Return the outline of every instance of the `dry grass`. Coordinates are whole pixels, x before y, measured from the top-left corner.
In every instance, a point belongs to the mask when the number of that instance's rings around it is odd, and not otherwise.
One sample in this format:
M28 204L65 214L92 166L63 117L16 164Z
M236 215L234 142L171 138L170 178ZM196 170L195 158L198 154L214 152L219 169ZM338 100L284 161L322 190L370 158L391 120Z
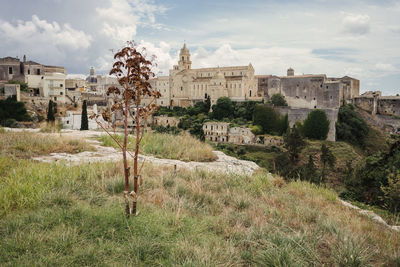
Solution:
M217 158L211 146L196 139L187 134L175 136L177 135L153 133L146 133L143 138L140 147L141 154L152 155L160 158L175 159L186 161L208 162L216 160ZM102 135L99 140L106 146L112 146L116 148L120 148L115 143L109 135ZM128 150L133 151L135 147L135 142L136 138L132 136L129 136L128 143ZM117 138L122 142L122 136L118 134Z
M39 155L45 155L56 152L75 153L86 151L93 151L96 149L81 138L81 140L59 136L53 136L46 134L26 132L16 132L0 131L0 154L19 157L20 158L28 158Z
M121 163L85 164L72 168L62 164L33 163L26 160L14 163L4 158L0 163L0 176L6 177L1 181L0 200L8 199L7 209L1 208L7 215L0 220L0 261L9 265L29 264L36 265L46 262L52 265L119 265L208 266L246 266L250 265L265 266L394 266L400 262L400 234L391 231L352 210L344 207L338 203L337 196L333 191L304 182L285 183L281 178L275 178L261 171L251 177L183 170L174 172L172 168L145 164L142 185L139 196L139 216L133 219L126 219L123 215L123 169Z

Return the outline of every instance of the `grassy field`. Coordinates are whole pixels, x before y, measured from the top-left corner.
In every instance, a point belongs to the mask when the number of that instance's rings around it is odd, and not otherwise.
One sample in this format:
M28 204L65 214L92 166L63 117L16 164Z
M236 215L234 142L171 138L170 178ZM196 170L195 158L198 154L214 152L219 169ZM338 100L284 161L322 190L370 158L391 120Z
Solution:
M84 151L91 151L96 150L84 140L73 139L55 135L26 132L17 132L1 131L0 129L0 155L14 156L20 158L29 158L33 156L44 155L56 152L77 153Z
M146 133L143 138L140 146L141 152L147 155L152 155L160 158L177 159L184 161L190 161L207 162L216 160L216 157L211 146L200 141L188 135L179 135L177 136L168 134L150 133ZM104 146L111 146L116 148L120 148L109 135L102 135L99 139ZM128 150L133 151L135 147L135 141L137 139L133 136L129 136L128 143ZM122 145L122 135L115 135L119 139Z
M335 192L303 182L292 182L287 184L280 178L275 178L264 172L260 172L251 177L181 170L174 172L172 168L156 166L148 164L144 166L143 183L139 197L139 216L129 219L124 216L122 193L124 189L123 182L122 164L108 163L85 164L73 167L62 164L37 163L30 160L18 160L3 155L0 159L0 261L2 266L178 266L322 266L378 266L383 265L394 266L400 264L400 234L391 231L363 216L340 205Z

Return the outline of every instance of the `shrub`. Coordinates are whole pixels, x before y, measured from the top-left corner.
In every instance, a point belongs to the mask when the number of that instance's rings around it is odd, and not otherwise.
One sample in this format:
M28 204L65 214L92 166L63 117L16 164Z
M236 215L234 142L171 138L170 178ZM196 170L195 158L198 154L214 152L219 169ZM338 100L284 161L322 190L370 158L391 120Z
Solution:
M87 107L87 103L85 99L83 102L82 108L81 121L81 126L80 130L88 130L88 124Z
M269 103L273 104L275 106L288 106L287 102L283 96L284 95L277 93L279 94L276 94L272 95L270 101L269 99Z
M262 130L261 126L257 125L254 125L250 127L252 133L256 135L258 135L262 134L263 130Z
M294 162L298 161L299 154L304 147L305 147L306 143L298 130L294 125L293 128L287 132L284 136L284 145L287 150L288 150L289 157L292 162Z
M342 106L339 110L338 116L338 120L336 124L336 131L337 139L340 140L345 141L358 146L363 147L365 146L365 139L369 132L369 128L365 121L355 112L353 105L345 105L347 106Z
M12 98L8 98L5 100L0 100L0 125L2 125L8 127L14 125L16 121L30 121L32 120L30 116L28 114L24 103L23 102L19 102Z
M303 132L304 136L311 139L324 140L325 140L329 131L329 121L327 118L326 113L322 110L316 109L309 113L303 125Z
M218 99L216 104L212 106L213 111L212 114L212 118L219 120L221 120L224 118L228 118L233 117L234 111L234 106L230 98L226 97L222 97Z

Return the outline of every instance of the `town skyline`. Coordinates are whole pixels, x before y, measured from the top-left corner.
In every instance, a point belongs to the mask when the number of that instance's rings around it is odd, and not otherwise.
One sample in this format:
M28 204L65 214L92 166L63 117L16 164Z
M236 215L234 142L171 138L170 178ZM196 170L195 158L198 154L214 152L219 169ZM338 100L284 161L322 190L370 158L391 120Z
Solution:
M338 77L348 75L361 80L360 93L370 90L380 90L386 95L393 95L399 92L399 78L400 61L398 50L400 43L400 23L396 17L400 12L400 1L354 1L345 5L340 1L306 1L301 4L297 1L285 1L281 3L273 1L251 1L245 4L235 1L231 2L221 1L217 3L192 1L188 3L181 1L111 0L78 2L74 1L40 1L34 4L22 1L5 1L5 6L0 13L0 35L5 42L0 43L0 57L12 56L21 58L25 53L28 59L48 64L65 66L69 74L88 74L90 67L94 67L97 73L107 73L112 63L112 53L110 49L118 49L128 40L134 40L146 47L150 53L157 56L161 75L168 75L168 71L178 60L179 50L185 41L192 53L193 68L224 66L253 65L256 74L285 75L287 68L292 67L297 74L322 73Z

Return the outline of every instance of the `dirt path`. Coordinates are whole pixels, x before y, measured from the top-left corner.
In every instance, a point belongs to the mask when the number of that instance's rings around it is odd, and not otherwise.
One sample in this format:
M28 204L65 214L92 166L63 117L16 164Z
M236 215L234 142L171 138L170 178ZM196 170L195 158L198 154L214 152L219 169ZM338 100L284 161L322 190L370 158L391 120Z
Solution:
M46 162L51 162L66 161L74 164L78 164L84 162L118 161L122 160L121 152L111 147L105 147L98 141L92 139L106 133L98 131L85 131L63 130L61 133L54 133L49 135L69 137L71 138L84 139L98 150L94 152L88 151L75 154L61 153L52 153L49 155L32 158L35 160ZM152 156L140 155L138 160L161 165L176 166L177 169L181 168L185 168L193 170L200 169L210 171L215 171L233 174L246 174L250 175L260 167L255 163L250 161L240 160L226 155L222 152L218 151L214 151L217 157L217 160L212 162L186 162L178 160L156 158ZM38 132L34 129L29 129L30 132ZM21 129L13 129L10 131L21 131Z

